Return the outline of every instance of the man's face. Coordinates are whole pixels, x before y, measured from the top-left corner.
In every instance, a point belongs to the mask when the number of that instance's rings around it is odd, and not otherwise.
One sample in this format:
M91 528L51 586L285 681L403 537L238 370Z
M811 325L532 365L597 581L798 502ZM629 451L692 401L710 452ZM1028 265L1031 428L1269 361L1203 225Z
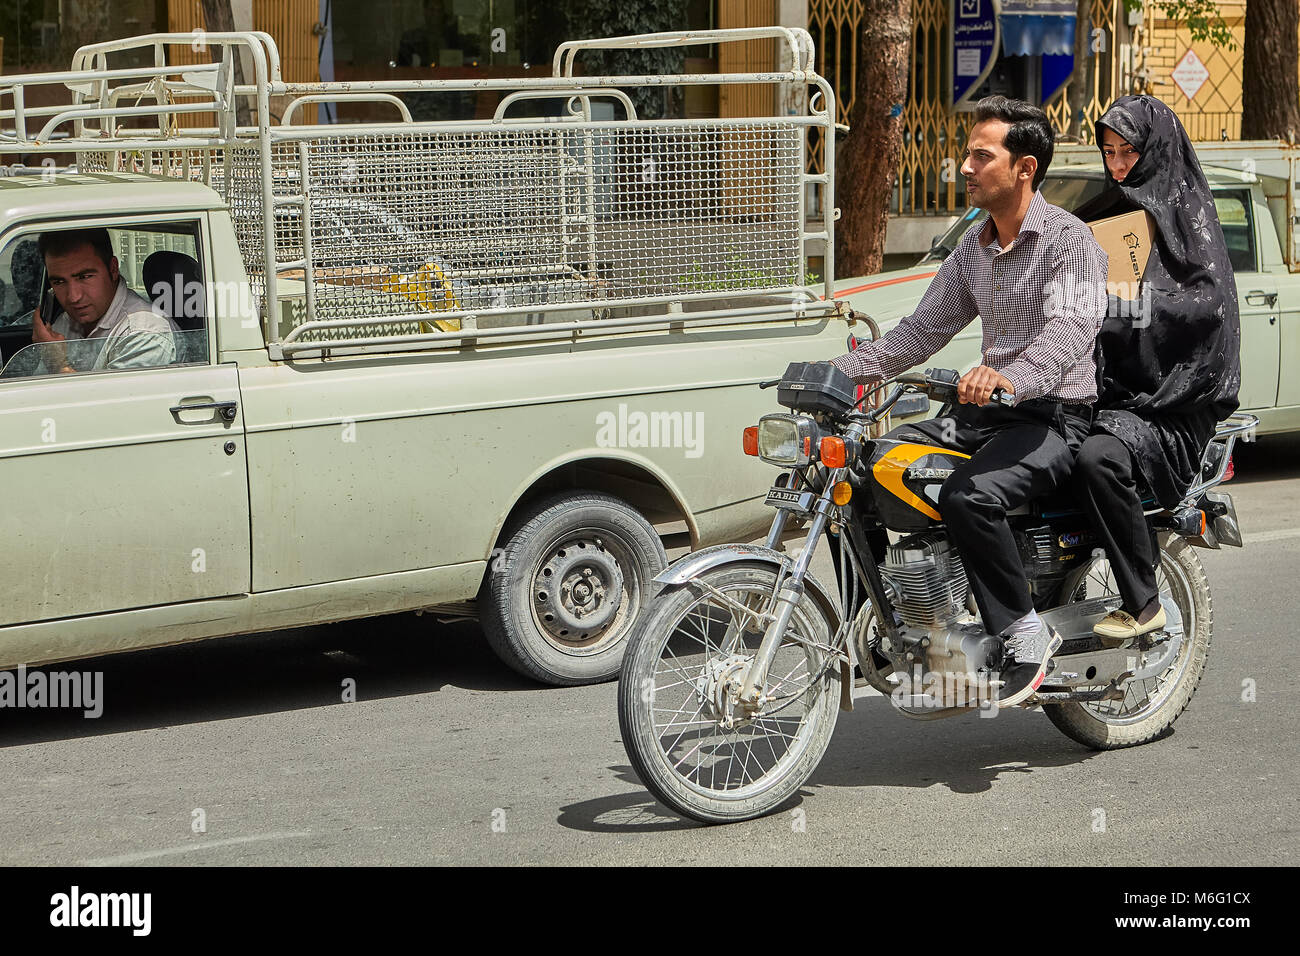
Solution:
M89 330L104 316L116 294L119 272L117 258L113 257L106 266L90 244L85 244L64 255L46 254L45 265L56 298L71 319ZM49 321L50 317L42 316L42 320Z
M1021 180L1031 182L1037 163L1033 157L1025 156L1015 160L1003 143L1011 124L1001 120L989 119L974 126L971 131L961 172L967 183L968 200L971 205L990 210L997 210L1014 203Z

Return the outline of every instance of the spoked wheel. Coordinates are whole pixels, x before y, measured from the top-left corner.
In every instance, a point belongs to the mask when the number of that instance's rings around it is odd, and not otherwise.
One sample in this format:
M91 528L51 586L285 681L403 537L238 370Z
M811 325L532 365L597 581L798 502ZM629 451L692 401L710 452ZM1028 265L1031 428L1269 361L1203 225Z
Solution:
M830 741L838 711L839 654L831 645L837 613L814 598L811 587L792 615L785 639L776 651L758 707L747 711L737 700L745 669L761 644L763 627L757 618L772 609L775 570L766 565L734 564L712 569L694 581L663 590L647 605L630 639L619 683L619 715L624 745L641 780L666 806L705 823L743 820L771 812L796 791L813 772Z
M1160 541L1160 562L1155 579L1163 601L1173 601L1181 615L1182 642L1177 655L1165 671L1149 679L1127 683L1123 700L1107 700L1044 705L1044 711L1062 733L1094 749L1113 749L1150 742L1170 727L1190 702L1203 673L1212 636L1212 607L1208 580L1192 547L1181 537L1164 532ZM1065 593L1072 595L1072 602L1119 593L1107 558L1099 556L1066 585Z

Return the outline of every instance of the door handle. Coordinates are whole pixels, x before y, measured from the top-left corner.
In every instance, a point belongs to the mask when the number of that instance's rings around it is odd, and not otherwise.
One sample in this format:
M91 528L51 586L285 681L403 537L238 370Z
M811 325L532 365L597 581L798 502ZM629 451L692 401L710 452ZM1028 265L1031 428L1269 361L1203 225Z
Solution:
M234 401L210 401L197 403L176 405L169 409L176 423L184 425L204 425L222 422L228 424L234 421L238 414L238 403ZM195 420L185 420L180 417L183 412L211 410L212 414L210 418Z
M1278 292L1268 292L1261 290L1253 290L1246 295L1246 302L1250 305L1261 305L1266 304L1270 307L1274 306L1277 302L1278 296Z

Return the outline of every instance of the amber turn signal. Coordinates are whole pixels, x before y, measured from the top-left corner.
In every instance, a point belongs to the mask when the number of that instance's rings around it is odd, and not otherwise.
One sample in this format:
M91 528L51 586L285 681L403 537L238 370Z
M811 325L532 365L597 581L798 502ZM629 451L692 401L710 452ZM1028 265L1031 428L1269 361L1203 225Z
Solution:
M852 488L849 482L845 481L841 481L836 483L833 487L832 492L832 499L836 505L842 506L846 504L850 501L852 494Z
M743 429L743 450L746 455L753 456L758 456L758 430L757 426L750 426Z
M844 467L846 463L846 451L843 439L838 437L823 437L820 442L820 458L823 464L830 468L837 468Z

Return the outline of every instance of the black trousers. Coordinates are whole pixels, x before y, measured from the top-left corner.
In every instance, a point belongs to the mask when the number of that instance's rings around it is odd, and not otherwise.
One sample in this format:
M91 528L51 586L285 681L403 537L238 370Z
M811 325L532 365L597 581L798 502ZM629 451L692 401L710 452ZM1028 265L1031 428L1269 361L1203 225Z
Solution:
M1007 517L1007 512L1063 487L1069 479L1075 456L1091 429L1092 406L1068 405L1042 399L1026 401L1014 407L958 405L946 416L892 429L888 437L899 438L918 433L932 443L972 455L945 481L938 501L939 511L962 560L987 632L997 635L1033 609L1029 584Z
M1128 446L1111 434L1099 433L1088 437L1082 445L1076 463L1073 481L1076 495L1100 538L1109 560L1125 609L1135 617L1158 595L1155 571L1158 549L1154 531L1144 516L1133 455Z

